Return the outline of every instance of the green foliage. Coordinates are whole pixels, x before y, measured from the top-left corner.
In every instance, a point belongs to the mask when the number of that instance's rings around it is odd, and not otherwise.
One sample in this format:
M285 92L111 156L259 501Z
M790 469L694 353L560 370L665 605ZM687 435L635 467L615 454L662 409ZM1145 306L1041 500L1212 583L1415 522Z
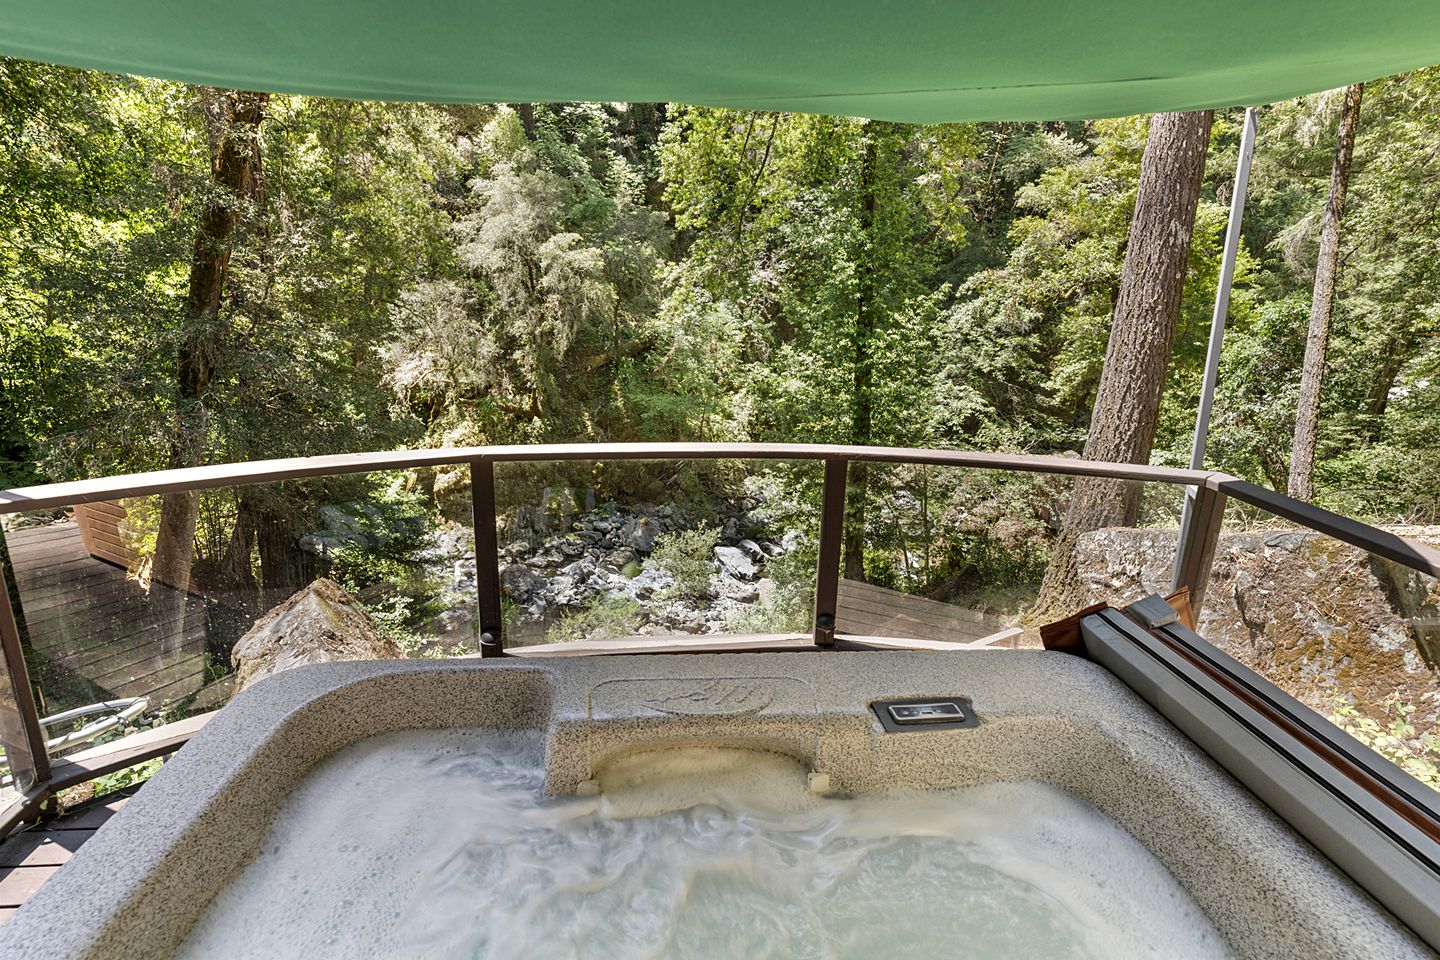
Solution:
M625 596L601 596L588 606L578 611L565 611L546 631L545 642L566 642L585 639L603 639L633 635L639 627L641 608L637 602Z
M129 767L101 776L92 781L94 790L93 798L100 798L148 781L153 775L159 771L165 762L164 758L157 757Z
M719 527L702 525L690 529L663 534L656 539L655 546L645 565L668 573L674 580L674 585L661 592L663 597L680 597L699 600L710 593L710 579L716 568L714 550L720 539Z
M921 125L658 104L549 104L512 107L361 103L279 95L269 98L259 143L262 186L234 237L218 316L198 326L185 310L197 221L215 194L203 89L0 59L0 485L167 467L176 459L176 417L203 407L203 460L226 461L411 445L558 440L753 440L881 443L1032 452L1078 451L1087 431L1125 250L1147 126L1145 117L1082 122ZM1440 70L1431 68L1370 84L1362 110L1325 390L1317 474L1319 502L1373 520L1440 516L1440 224ZM1326 93L1265 108L1222 364L1208 465L1275 486L1283 485L1337 102ZM320 527L319 504L371 504L383 515L357 519L367 545L332 552L330 574L369 599L398 640L416 647L436 591L420 575L416 538L387 539L398 518L463 514L464 470L387 485L348 478L204 494L196 539L196 578L253 591L285 590L263 566L311 571L283 546ZM1032 580L1045 558L1064 493L1035 479L1002 484L875 468L862 492L867 577L946 598ZM1242 113L1218 112L1153 458L1171 464L1186 460ZM199 334L214 365L201 399L180 400L177 352ZM713 544L664 544L689 595L706 591ZM779 500L814 509L816 480L798 469L782 479ZM655 493L702 501L728 478L708 472ZM800 598L779 591L766 618L799 624ZM153 551L153 505L135 504L138 547ZM595 471L595 486L625 487L627 473ZM274 533L263 551L247 522Z
M1386 705L1392 715L1385 723L1364 714L1350 701L1337 697L1329 705L1329 719L1342 729L1431 788L1440 790L1440 739L1429 733L1419 736L1409 719L1416 709L1414 705L1395 700Z
M814 605L814 575L816 567L815 546L811 543L790 551L768 562L765 568L765 576L775 584L775 588L730 618L726 626L729 631L737 634L806 633L813 627Z

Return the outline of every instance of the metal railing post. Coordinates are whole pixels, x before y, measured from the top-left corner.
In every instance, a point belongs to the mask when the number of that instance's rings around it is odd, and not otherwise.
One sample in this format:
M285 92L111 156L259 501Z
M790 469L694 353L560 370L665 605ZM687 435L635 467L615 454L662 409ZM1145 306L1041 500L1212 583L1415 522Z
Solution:
M1192 509L1186 511L1179 532L1172 590L1188 587L1192 611L1197 619L1201 612L1221 529L1227 496L1208 483L1194 488Z
M503 656L503 617L501 603L495 497L494 465L492 461L481 458L470 460L479 629L479 636L482 657Z
M828 458L825 462L815 587L814 640L817 646L830 647L835 641L836 612L838 593L839 567L843 534L846 490L849 460Z
M0 533L0 654L15 703L19 731L8 730L9 723L0 722L0 727L6 734L4 743L12 775L17 786L21 786L21 773L13 750L21 748L29 766L28 772L33 778L32 784L49 780L52 772L45 736L36 705L21 642L21 616L11 600L11 565L8 549ZM10 743L13 732L19 732L24 743Z

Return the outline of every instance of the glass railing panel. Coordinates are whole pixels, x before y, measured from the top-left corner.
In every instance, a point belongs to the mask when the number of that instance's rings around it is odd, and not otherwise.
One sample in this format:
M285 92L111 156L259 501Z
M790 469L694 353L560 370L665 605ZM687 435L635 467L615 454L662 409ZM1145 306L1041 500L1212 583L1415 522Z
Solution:
M970 644L991 643L1004 648L1025 644L1022 621L1037 597L1063 511L1074 486L1071 478L996 470L874 463L852 466L838 615L839 631L850 636L875 636ZM855 509L856 502L864 502L863 515Z
M1433 577L1233 499L1228 504L1197 631L1216 646L1351 733L1435 789L1440 789L1440 583ZM1432 547L1440 547L1434 528L1383 527L1390 532Z
M8 526L6 531L26 630L26 655L37 704L56 756L222 706L242 684L295 664L333 659L447 655L477 650L468 466L446 472L365 474L207 490L193 495L157 495L78 505Z
M851 497L864 490L863 557L855 548L854 533L863 518L851 510L840 600L840 629L846 634L903 637L1005 648L1038 646L1038 627L1093 602L1127 603L1152 593L1170 593L1184 488L1173 484L1089 479L1046 473L902 464L870 464L857 476L852 466ZM1064 536L1067 516L1075 504L1078 490L1093 496L1098 490L1117 499L1131 496L1134 523L1123 525L1124 507L1109 511L1107 520L1076 528L1074 536Z
M495 465L500 573L506 647L616 638L752 634L810 634L822 465L816 462L668 461L501 462Z
M0 810L19 798L25 790L34 785L37 780L35 764L26 739L15 687L7 675L0 678Z

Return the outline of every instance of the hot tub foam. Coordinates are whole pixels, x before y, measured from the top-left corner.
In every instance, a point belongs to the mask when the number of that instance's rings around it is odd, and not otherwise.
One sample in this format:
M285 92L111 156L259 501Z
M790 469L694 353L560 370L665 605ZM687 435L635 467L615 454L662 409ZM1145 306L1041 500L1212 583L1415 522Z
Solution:
M386 733L347 748L320 764L287 799L254 859L213 901L176 952L178 960L224 956L238 960L595 956L615 960L646 957L847 958L948 955L960 944L977 957L1229 957L1224 939L1158 860L1113 821L1056 787L1038 783L995 783L955 790L821 799L807 790L805 766L778 754L721 748L690 748L632 754L598 771L599 798L543 800L539 740L493 730ZM504 902L486 902L496 890L506 891Z
M1435 956L1406 930L1115 678L1091 662L1042 652L827 652L811 654L640 656L546 661L543 665L508 662L399 662L306 666L266 681L236 699L0 930L0 956L150 958L170 955L187 936L204 936L206 905L257 862L285 798L315 765L368 737L421 729L505 728L533 745L527 784L559 800L519 804L521 814L574 804L617 804L626 769L645 770L646 756L704 747L742 749L784 757L793 778L810 769L828 774L838 801L790 795L804 812L834 802L889 810L877 824L911 823L939 815L923 806L939 793L906 798L927 811L923 816L896 813L896 792L970 790L971 810L995 809L993 819L949 826L975 848L987 829L1023 830L1030 813L1005 823L1006 806L1043 812L1046 795L1115 821L1159 861L1239 956L1313 959ZM874 699L942 695L969 696L983 724L972 730L885 734L867 707ZM504 886L470 890L463 909L503 915L523 898ZM434 817L419 809L388 829L435 829ZM564 799L596 778L610 790L598 799ZM473 817L509 818L519 814L477 803ZM1033 790L1029 808L1004 790Z

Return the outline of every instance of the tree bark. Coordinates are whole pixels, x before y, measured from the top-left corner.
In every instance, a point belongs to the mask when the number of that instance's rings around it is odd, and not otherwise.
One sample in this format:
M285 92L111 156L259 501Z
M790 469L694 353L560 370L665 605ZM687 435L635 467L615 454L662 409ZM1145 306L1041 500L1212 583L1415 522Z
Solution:
M1326 206L1323 219L1297 409L1288 486L1289 496L1309 501L1313 495L1313 474L1320 404L1339 257L1339 244L1358 120L1364 85L1356 83L1345 90Z
M859 251L857 275L856 312L852 336L853 370L850 425L850 444L869 445L873 437L873 405L872 388L873 374L872 341L876 325L875 269L872 259L870 236L874 223L876 203L875 192L877 145L871 130L862 159L860 219L863 249ZM864 557L866 518L866 504L869 488L869 464L857 460L849 465L846 499L846 519L842 547L843 577L853 580L865 580Z
M169 464L172 468L197 466L205 462L209 415L208 403L220 333L219 316L235 232L247 218L258 194L261 156L259 134L268 94L204 89L201 96L210 143L212 189L203 206L194 239L182 339L176 358L176 389ZM183 590L189 586L198 504L196 493L164 494L151 578Z
M1178 321L1213 115L1212 111L1156 114L1151 120L1108 344L1083 455L1084 459L1147 464L1151 453L1167 369ZM1093 479L1079 479L1032 614L1033 621L1068 612L1081 601L1074 549L1080 535L1107 526L1133 526L1138 520L1141 489L1136 482Z
M526 139L533 142L536 138L536 112L534 103L516 103L511 105L521 120L523 133Z

